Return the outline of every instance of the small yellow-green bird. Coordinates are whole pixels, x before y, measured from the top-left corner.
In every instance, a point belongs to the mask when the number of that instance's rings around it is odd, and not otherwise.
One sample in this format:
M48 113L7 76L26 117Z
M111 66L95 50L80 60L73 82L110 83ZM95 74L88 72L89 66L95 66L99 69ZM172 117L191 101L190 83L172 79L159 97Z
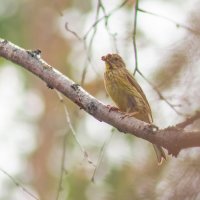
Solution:
M123 60L118 54L109 54L107 55L102 57L103 62L105 60L106 70L104 74L104 81L106 90L109 95L115 103L119 109L120 111L130 113L131 116L133 116L138 119L148 123L152 123L153 122L152 113L149 104L145 95L140 86L136 81L134 77L129 73ZM153 146L157 156L158 162L160 164L162 163L163 159L167 160L166 159L165 153L161 147L154 144L153 145Z

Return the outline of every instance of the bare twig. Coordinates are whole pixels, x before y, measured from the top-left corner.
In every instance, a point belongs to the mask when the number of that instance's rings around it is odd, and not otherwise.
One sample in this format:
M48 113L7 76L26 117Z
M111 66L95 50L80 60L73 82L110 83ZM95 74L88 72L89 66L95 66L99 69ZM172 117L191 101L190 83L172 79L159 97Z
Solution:
M65 133L63 142L63 146L62 150L63 150L62 154L61 167L60 175L59 179L58 190L56 196L56 200L59 200L60 192L61 194L62 186L63 178L65 170L65 161L66 145L67 137L67 133ZM63 103L64 100L61 94L57 91L56 92L59 98L61 103Z
M83 38L84 46L84 48L86 52L87 60L89 62L85 62L85 65L83 69L81 80L81 85L84 85L84 83L88 67L88 63L91 63L91 50L93 41L97 30L97 26L95 26L93 30L93 32L90 40L89 43L88 47L87 48L86 38ZM101 2L102 1L98 0L97 10L96 12L95 21L97 21L99 16L100 9L102 6Z
M91 30L96 27L97 24L103 20L103 19L108 18L114 13L124 6L128 1L129 0L126 0L124 1L119 5L108 13L108 14L103 16L93 23L86 33L84 35L83 39L86 39L88 36Z
M59 180L58 186L58 190L56 196L56 200L59 200L60 192L61 194L62 188L63 179L65 172L65 165L64 167L65 163L65 156L66 148L67 134L64 135L63 146L63 150L61 164L61 168Z
M197 30L193 29L190 27L186 25L180 23L168 17L161 15L160 15L156 13L151 12L140 8L138 8L138 12L139 11L143 13L152 15L166 20L176 25L176 27L180 27L189 31L195 34L200 35L200 32Z
M140 0L136 0L135 2L134 13L134 23L133 38L132 36L133 42L134 53L135 65L134 74L135 74L138 68L138 64L137 49L136 40L137 24L137 13L139 1Z
M73 35L79 40L81 41L82 39L76 32L70 29L67 22L65 24L65 29Z
M62 74L40 58L36 57L29 52L5 40L0 39L0 56L1 56L23 67L27 70L31 72L42 79L46 83L49 88L54 88L70 99L82 109L91 115L99 121L103 121L115 127L122 132L131 134L144 139L152 143L156 144L165 148L172 154L176 156L180 151L182 149L192 147L200 147L200 131L187 131L183 129L175 127L177 125L160 130L154 130L153 126L137 119L133 117L124 117L124 113L119 112L111 110L105 105L93 97L89 94L82 88L67 77Z
M83 87L87 71L89 65L91 65L91 66L93 70L97 75L98 77L98 73L93 66L91 62L91 51L92 45L97 29L97 24L103 20L105 20L105 26L109 34L112 38L115 46L115 49L118 53L116 42L116 34L111 33L109 28L108 25L108 20L110 16L125 5L128 1L128 0L122 2L122 3L112 10L107 14L106 13L105 8L101 0L98 0L97 9L95 18L95 22L92 25L84 35L85 36L81 37L74 31L70 29L67 22L65 24L65 29L77 38L78 40L83 42L83 46L86 53L86 59L87 59L84 66L80 83ZM89 41L89 45L87 47L87 43L86 41L88 37L88 36L93 29L93 31L92 35ZM100 18L99 19L99 13L101 8L104 14L105 15Z
M105 26L109 34L112 38L114 42L116 51L117 51L117 46L115 40L116 42L115 36L116 38L115 34L112 34L108 26L108 20L111 15L115 12L121 8L126 4L127 0L125 1L121 4L112 10L107 14L106 13L105 8L101 0L98 0L97 9L95 18L95 22L93 24L84 35L82 41L83 39L84 44L84 48L87 54L87 61L85 64L82 75L81 80L81 85L83 85L85 80L86 75L88 67L88 63L91 64L91 51L92 45L97 29L97 25L100 21L105 20ZM91 38L90 37L88 48L86 42L86 41L89 35L92 30L93 30L93 32ZM99 17L100 9L102 9L104 16L100 18ZM96 74L98 74L94 67L91 65Z
M86 53L86 59L83 71L82 76L80 83L82 86L84 83L84 82L86 74L89 64L90 64L93 70L96 74L97 76L98 74L98 73L96 69L95 69L91 63L91 56L89 52L90 51L87 46L86 40L82 39L74 30L70 29L67 22L65 24L65 29L70 33L76 38L83 43L83 48Z
M161 100L164 100L169 107L175 112L179 115L186 116L186 114L182 113L175 108L175 106L168 101L162 94L155 85L150 82L142 73L139 69L138 66L137 49L136 41L136 37L137 19L137 11L138 11L149 14L159 17L164 18L164 19L169 21L181 27L193 32L193 33L197 33L198 32L182 24L178 23L173 20L170 19L170 18L159 15L158 14L147 11L140 8L139 9L138 0L136 0L135 4L134 15L134 23L133 40L134 53L135 61L135 68L133 74L135 74L137 72L146 80L156 92Z
M94 39L94 37L96 33L97 29L97 26L95 26L93 30L93 32L91 38L89 42L88 48L88 52L91 53L92 44ZM104 8L102 4L101 0L98 0L97 11L96 12L95 21L97 21L99 17L99 13L101 8L103 8L104 11Z
M186 115L178 111L162 94L157 88L157 87L150 82L141 72L138 67L137 49L136 41L136 37L137 21L137 11L138 11L149 14L159 17L164 18L164 19L169 21L181 27L193 32L197 33L198 32L186 26L176 22L173 20L172 20L169 18L153 13L139 8L139 2L140 1L136 0L135 4L134 13L134 23L133 40L134 55L135 61L135 68L133 74L135 74L137 72L149 83L156 92L161 100L164 100L169 107L175 112L179 115L186 116Z
M184 121L176 125L177 128L181 128L182 129L188 126L189 125L190 125L195 121L199 119L200 119L200 111L197 111L194 116L192 116L188 118Z
M76 142L80 148L84 156L84 157L87 161L90 164L94 167L96 167L93 163L89 158L88 154L84 148L82 146L79 141L77 137L74 129L71 122L68 110L66 104L64 104L64 100L61 94L56 90L56 92L60 101L63 105L66 118L67 124L68 124L74 138ZM67 134L65 134L63 142L63 150L61 166L61 171L59 181L58 192L57 190L56 200L58 200L60 195L61 189L62 191L62 183L65 170L64 163L65 165L65 158L66 144Z
M26 193L34 199L37 200L41 200L33 194L26 188L14 178L4 170L1 168L0 167L0 171L6 175L8 177L9 177L12 182L18 187L22 189L22 191Z
M106 28L108 33L112 40L114 44L115 51L118 53L118 50L116 40L116 33L112 33L110 29L108 23L109 25L108 20L109 22L109 17L107 14L105 7L103 5L102 1L100 0L101 4L101 7L104 14L104 16L108 16L108 17L105 17L105 28ZM119 10L121 7L120 5ZM124 5L123 3L122 7Z
M174 105L167 100L155 85L144 76L142 72L138 69L137 68L137 72L141 75L139 76L142 76L145 81L152 87L159 97L161 101L162 100L165 101L165 102L177 115L184 116L184 117L187 116L186 114L181 112L176 109Z
M102 161L105 149L108 144L111 140L112 136L113 136L114 132L112 132L109 138L106 140L105 141L100 150L100 155L99 155L97 163L93 173L92 178L91 179L93 183L95 178L95 177L97 169L98 169Z
M64 109L67 123L68 124L74 138L79 147L83 154L85 159L86 159L88 163L92 165L94 168L95 166L91 160L89 158L88 154L84 148L83 148L76 135L77 135L72 125L71 121L67 107L64 103L63 99L60 93L58 92L56 93L60 95L58 95L60 100L63 104Z

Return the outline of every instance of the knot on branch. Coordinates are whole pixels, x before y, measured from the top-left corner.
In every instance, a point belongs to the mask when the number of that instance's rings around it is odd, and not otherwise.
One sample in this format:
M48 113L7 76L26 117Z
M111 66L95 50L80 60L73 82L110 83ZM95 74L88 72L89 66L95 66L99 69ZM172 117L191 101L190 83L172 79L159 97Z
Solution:
M86 110L87 108L87 110L90 114L94 114L96 112L97 108L97 107L94 102L89 102L91 103L88 103Z
M79 84L75 83L71 85L71 87L74 91L78 91L79 89Z

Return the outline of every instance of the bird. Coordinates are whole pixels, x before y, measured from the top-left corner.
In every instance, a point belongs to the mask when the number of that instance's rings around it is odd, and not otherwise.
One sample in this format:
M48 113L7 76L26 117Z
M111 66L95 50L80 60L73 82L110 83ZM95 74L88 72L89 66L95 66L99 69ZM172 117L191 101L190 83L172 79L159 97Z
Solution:
M126 67L125 63L121 57L117 54L108 54L101 58L105 63L104 82L105 88L108 94L114 102L119 110L119 111L127 113L127 114L147 123L152 124L153 122L152 112L150 106L146 97L142 89L134 77L129 72ZM155 151L159 165L162 164L163 160L166 160L166 156L163 149L159 146L153 143L153 147Z

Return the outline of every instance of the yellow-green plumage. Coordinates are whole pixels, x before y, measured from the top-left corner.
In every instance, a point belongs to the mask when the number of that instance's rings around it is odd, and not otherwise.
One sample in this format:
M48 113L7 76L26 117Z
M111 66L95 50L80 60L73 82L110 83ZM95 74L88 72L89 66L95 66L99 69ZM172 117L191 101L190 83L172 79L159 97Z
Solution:
M134 78L128 71L126 68L125 64L120 56L116 54L108 54L107 56L103 56L102 59L106 64L106 70L104 74L104 78L105 86L107 92L112 99L120 110L121 111L129 113L133 113L133 116L138 119L148 123L152 123L153 122L151 110L148 102L145 95L142 90L141 88ZM165 154L162 148L159 146L153 144L158 160L159 163L161 163L163 159L166 159Z

